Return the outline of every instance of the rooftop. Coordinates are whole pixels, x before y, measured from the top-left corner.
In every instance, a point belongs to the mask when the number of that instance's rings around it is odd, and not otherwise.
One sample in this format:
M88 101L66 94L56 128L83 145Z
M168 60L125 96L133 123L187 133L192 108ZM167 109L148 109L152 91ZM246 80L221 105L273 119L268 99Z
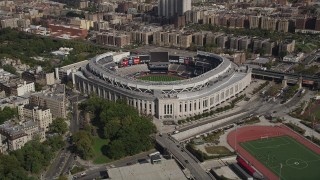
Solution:
M45 111L43 110L48 110L49 108L44 107L31 104L28 104L23 106L25 107L23 108L31 110L35 109L39 109Z
M38 127L37 123L34 121L30 120L23 123L18 124L12 121L6 121L4 124L0 125L0 132L1 134L9 136L10 140L22 137L27 135L24 130L33 127Z
M131 180L142 180L146 179L159 180L180 180L187 179L174 160L164 160L159 164L148 164L150 163L136 164L134 165L108 169L108 174L111 179L124 180L130 179Z

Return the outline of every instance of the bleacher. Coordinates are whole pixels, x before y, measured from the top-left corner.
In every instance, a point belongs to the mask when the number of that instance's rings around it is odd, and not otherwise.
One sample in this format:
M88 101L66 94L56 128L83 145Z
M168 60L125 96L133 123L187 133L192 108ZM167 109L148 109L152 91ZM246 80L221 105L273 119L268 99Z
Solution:
M177 69L178 72L182 72L187 71L187 69L185 65L179 65Z
M113 60L112 56L109 56L105 57L99 60L98 63L102 65L109 64L107 63L113 62Z
M170 64L168 70L171 71L177 71L177 70L180 65L178 64Z
M179 64L170 64L169 67L169 71L176 72L182 72L187 71L187 69L185 65Z
M139 65L128 66L130 67L125 67L117 69L117 73L122 75L125 76L133 74L140 72L149 72L150 70L148 68L147 64L137 64Z

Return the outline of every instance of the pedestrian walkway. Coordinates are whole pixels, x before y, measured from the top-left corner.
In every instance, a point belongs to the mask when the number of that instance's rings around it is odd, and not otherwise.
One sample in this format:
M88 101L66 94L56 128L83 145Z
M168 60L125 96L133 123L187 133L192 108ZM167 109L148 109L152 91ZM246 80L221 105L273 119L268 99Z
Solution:
M285 115L284 118L286 122L290 122L297 125L299 127L305 130L306 130L305 135L306 136L313 136L319 139L320 139L320 134L312 129L308 127L301 123L299 122L302 120L289 116L290 115Z

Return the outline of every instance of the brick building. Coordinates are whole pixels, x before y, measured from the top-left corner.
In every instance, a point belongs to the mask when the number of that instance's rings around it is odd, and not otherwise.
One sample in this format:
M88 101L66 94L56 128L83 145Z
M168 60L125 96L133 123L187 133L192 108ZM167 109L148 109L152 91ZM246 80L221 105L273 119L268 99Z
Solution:
M50 29L51 33L53 33L57 35L66 34L72 36L77 36L81 38L86 38L88 34L88 30L74 27L70 26L63 25L57 24L49 24L48 27L49 31Z

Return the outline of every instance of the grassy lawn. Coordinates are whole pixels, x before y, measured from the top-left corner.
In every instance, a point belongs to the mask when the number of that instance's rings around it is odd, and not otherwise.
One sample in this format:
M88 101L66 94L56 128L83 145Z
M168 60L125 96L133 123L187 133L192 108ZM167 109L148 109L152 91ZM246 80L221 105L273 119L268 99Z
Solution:
M293 179L299 179L318 180L320 176L320 170L319 172L320 162L320 155L311 150L303 145L292 138L288 136L278 136L280 137L275 137L244 142L240 144L242 147L259 161L266 167L272 171L275 175L280 176L280 168L281 170L281 175L280 179L286 180Z
M232 152L224 146L208 146L210 147L205 147L206 152L211 154L220 155L232 155Z
M106 139L103 139L99 137L94 137L94 148L95 158L94 156L93 162L96 164L102 164L106 163L111 162L111 159L110 159L102 153L102 150L103 146L107 145L108 143Z
M183 78L178 77L174 76L164 75L149 75L151 76L146 76L138 77L137 79L149 81L173 81L182 80Z

